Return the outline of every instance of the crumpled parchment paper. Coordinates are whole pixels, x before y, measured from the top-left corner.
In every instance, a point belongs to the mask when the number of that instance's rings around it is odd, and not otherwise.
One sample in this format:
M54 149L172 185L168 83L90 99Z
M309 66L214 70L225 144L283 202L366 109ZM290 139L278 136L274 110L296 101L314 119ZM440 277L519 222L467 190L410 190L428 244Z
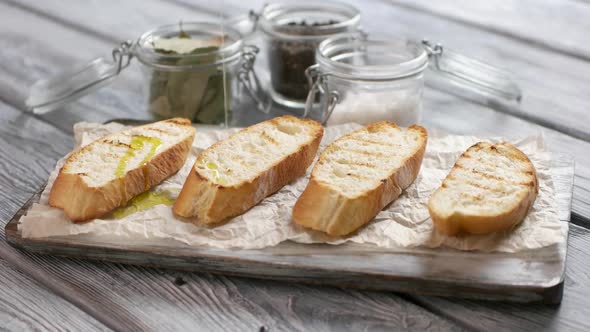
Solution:
M463 250L514 252L545 247L565 241L565 234L558 218L550 165L550 154L546 151L542 135L510 141L528 155L536 168L539 181L539 195L530 213L522 223L511 231L482 236L449 237L438 234L434 229L427 210L427 202L430 195L442 182L460 155L469 147L479 141L500 142L499 138L485 139L467 136L439 135L430 133L427 147L419 177L398 199L381 211L375 219L354 235L344 238L331 238L319 232L307 230L291 223L291 209L308 182L310 168L307 175L286 186L244 214L216 227L186 223L175 218L170 206L160 205L130 215L121 219L97 219L89 222L76 224L67 219L61 210L48 206L48 196L52 185L66 157L58 161L38 204L34 204L27 214L21 218L19 226L23 237L31 238L83 234L107 235L131 238L171 238L189 245L250 249L273 246L287 240L302 243L327 243L336 245L349 241L393 249L409 248L421 246L433 248L442 246ZM191 153L184 167L176 174L152 189L165 192L172 197L177 197L186 177L199 153L215 142L226 137L238 129L198 130ZM76 143L83 146L102 136L124 129L122 125L113 123L107 125L80 123L74 127ZM326 128L320 151L335 139L362 126L355 124L346 124Z

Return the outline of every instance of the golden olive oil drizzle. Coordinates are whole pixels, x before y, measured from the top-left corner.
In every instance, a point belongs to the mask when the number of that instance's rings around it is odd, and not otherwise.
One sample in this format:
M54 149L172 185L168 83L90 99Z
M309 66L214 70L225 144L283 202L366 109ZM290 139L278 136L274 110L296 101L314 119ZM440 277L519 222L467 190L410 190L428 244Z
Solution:
M112 212L112 216L118 219L126 217L134 213L141 211L146 210L154 206L162 204L169 206L173 205L174 200L167 195L160 192L147 191L131 199L127 205L123 207L117 209Z
M138 136L133 136L129 147L124 156L120 159L119 163L115 172L115 177L120 177L124 175L127 167L128 162L135 156L136 152L142 150L146 142L151 145L149 153L146 156L140 163L142 165L148 161L154 156L157 149L161 144L162 142L159 138L136 135Z
M214 180L219 184L223 186L228 184L228 182L224 175L220 173L220 171L218 167L215 163L211 162L206 162L205 164L206 168L210 169L212 172L214 176Z

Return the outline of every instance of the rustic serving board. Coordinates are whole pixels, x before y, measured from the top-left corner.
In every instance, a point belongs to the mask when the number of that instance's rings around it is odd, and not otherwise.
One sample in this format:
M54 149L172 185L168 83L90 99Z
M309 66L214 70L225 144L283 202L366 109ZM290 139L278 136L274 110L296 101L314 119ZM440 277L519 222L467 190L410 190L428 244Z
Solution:
M336 246L317 244L311 245L286 242L275 247L257 250L233 250L204 247L192 247L173 240L145 240L131 241L125 238L84 235L42 238L36 239L22 238L18 228L18 221L39 198L42 188L18 212L5 227L6 239L11 245L38 253L200 272L205 272L289 281L422 294L520 302L542 302L555 304L561 302L567 249L567 243L515 254L470 252L447 249L429 249L423 248L395 251L386 250L373 246L350 244ZM574 169L573 160L565 155L557 155L553 162L559 216L567 230L570 214Z

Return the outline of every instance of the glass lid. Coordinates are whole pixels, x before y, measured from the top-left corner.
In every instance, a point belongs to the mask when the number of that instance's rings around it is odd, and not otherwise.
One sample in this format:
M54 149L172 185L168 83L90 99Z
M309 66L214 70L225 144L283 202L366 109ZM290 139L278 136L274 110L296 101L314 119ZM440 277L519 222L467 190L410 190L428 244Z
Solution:
M292 3L275 3L264 6L259 16L259 25L262 31L281 38L292 39L322 39L333 34L345 32L351 27L359 26L360 18L360 12L355 8L349 5L340 3L321 1L312 2L308 1L299 1Z
M421 44L403 39L392 39L386 40L368 39L362 34L336 36L323 41L319 46L316 52L316 59L318 64L333 75L339 77L358 80L389 80L407 77L419 74L428 66L428 54Z
M428 68L433 75L429 75L426 83L451 93L481 102L480 97L485 97L484 102L488 101L488 96L518 102L522 99L522 92L510 73L481 61L466 56L437 44L433 44L425 40L421 42L399 38L373 39L362 33L352 33L333 36L321 42L316 52L316 61L322 74L353 80L367 80L372 81L401 79L419 74Z
M239 58L242 47L242 37L240 33L232 28L227 26L223 23L204 23L182 23L163 26L145 33L137 41L133 52L140 62L148 66L154 67L160 70L180 71L190 69L196 66L210 65L214 66L223 63L230 62Z

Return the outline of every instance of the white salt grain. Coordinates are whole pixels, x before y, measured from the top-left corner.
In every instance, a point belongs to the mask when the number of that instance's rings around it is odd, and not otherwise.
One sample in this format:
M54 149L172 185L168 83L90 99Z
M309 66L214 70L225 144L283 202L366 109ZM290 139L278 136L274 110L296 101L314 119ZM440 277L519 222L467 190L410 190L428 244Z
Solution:
M383 120L391 121L401 126L409 126L417 123L420 119L421 108L420 95L414 92L400 91L358 92L348 91L343 100L337 104L331 116L327 122L327 125L334 125L348 123L352 122L360 124L367 124Z

